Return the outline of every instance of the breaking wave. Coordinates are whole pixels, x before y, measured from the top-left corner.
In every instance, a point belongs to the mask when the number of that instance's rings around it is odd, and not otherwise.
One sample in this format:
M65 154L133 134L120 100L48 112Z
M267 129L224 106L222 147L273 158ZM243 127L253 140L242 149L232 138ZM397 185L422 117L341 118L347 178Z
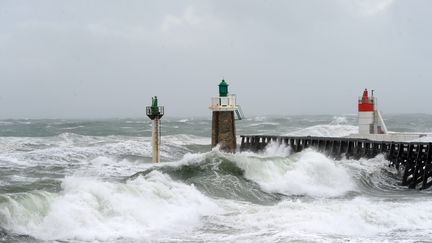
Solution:
M403 190L396 185L397 179L393 177L392 171L381 168L386 161L379 157L369 160L352 161L348 160L336 161L310 149L294 154L290 154L290 148L272 143L264 152L259 154L247 152L235 154L223 153L216 149L205 153L188 153L181 160L167 163L142 165L131 168L143 171L119 180L103 180L99 176L89 177L77 170L75 174L64 178L58 192L38 191L0 195L0 227L10 234L27 235L36 239L53 240L108 241L122 239L129 240L170 239L170 235L180 234L185 240L184 231L198 232L203 222L219 223L225 227L233 227L244 233L233 236L224 233L220 236L227 241L247 240L251 233L250 228L256 222L255 227L266 229L270 227L277 231L275 235L284 239L311 239L309 235L330 234L338 234L361 237L361 230L373 235L388 232L391 227L385 226L383 230L376 226L388 222L380 217L386 215L379 213L383 207L372 207L376 203L360 195L370 195L376 198L380 195L396 190ZM100 156L93 163L94 171L105 167L119 165L118 169L130 166L134 162L125 160L120 164ZM192 234L190 240L216 240L205 231L200 237ZM349 213L349 210L365 210L376 218L374 222L368 222L368 217L357 212ZM332 220L332 215L347 227L338 228ZM122 175L131 174L132 170L118 172ZM242 213L237 216L231 214L232 210ZM417 215L413 215L411 220L419 220ZM394 208L402 208L400 204L394 204ZM235 219L242 224L235 226ZM277 236L264 239L276 240ZM292 220L297 222L296 226L291 225ZM238 207L247 207L246 212ZM305 212L309 212L309 217L304 217ZM290 230L281 230L282 225ZM343 202L350 199L349 205ZM316 226L305 227L311 223ZM108 171L116 171L113 167Z
M334 125L332 124L328 124L330 125L318 125L301 129L287 134L285 135L302 136L312 136L333 137L340 137L347 136L351 134L358 133L358 128L357 126L347 125L342 125L338 124Z
M286 134L286 135L301 136L312 136L335 137L341 137L349 135L354 133L358 133L358 127L352 124L354 123L350 120L353 118L343 117L333 117L333 120L328 124L322 124L311 126L293 131Z
M157 164L150 163L150 137L129 136L128 133L103 136L62 133L48 137L0 137L0 168L2 175L0 182L0 241L96 241L119 242L142 241L249 242L258 239L265 242L292 241L348 241L373 242L426 240L432 233L432 210L428 207L432 190L414 191L400 185L400 174L380 155L372 159L351 160L347 159L335 160L312 149L293 154L290 147L272 143L261 153L244 152L233 154L220 152L217 148L209 152L210 138L206 137L206 130L191 134L182 130L180 135L171 125L172 131L163 136L162 155L163 163ZM357 131L349 117L326 118L325 122L315 119L308 121L300 117L288 122L302 121L283 130L293 135L330 136L344 136ZM241 129L273 131L276 123L283 125L288 119L257 117L245 121L253 125L244 125ZM174 125L192 127L201 122L208 128L209 121L183 122L177 119ZM313 125L302 129L303 121ZM259 122L263 122L262 126L254 126ZM85 124L80 131L88 129Z
M306 195L314 197L328 197L341 196L356 189L355 183L351 177L349 171L335 161L330 159L319 153L312 150L306 150L300 153L284 158L271 158L264 162L258 160L244 159L238 159L240 167L245 169L245 173L246 177L255 181L261 185L266 191L280 193L287 195Z
M174 233L196 226L199 222L200 217L214 214L220 210L213 200L203 195L193 186L173 181L170 177L157 171L153 171L144 176L139 176L124 183L103 181L91 178L71 177L65 178L62 183L62 190L58 193L51 193L38 191L13 195L0 196L0 227L15 233L29 235L38 239L47 240L76 239L83 240L105 240L122 238L143 239L155 239L160 234Z

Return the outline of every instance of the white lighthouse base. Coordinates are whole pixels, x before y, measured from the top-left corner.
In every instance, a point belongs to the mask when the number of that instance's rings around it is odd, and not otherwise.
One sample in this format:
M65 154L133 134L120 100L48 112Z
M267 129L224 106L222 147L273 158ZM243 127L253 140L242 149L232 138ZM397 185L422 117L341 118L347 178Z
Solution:
M161 162L160 161L160 144L161 146L160 139L160 119L156 118L151 122L153 123L152 130L152 162L157 163Z

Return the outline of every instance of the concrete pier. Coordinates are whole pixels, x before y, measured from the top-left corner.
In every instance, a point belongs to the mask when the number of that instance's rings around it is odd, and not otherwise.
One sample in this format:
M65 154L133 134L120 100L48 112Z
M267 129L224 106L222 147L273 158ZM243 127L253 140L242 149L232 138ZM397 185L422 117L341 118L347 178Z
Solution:
M349 159L372 158L382 153L390 163L389 165L394 167L403 172L402 177L401 185L413 189L425 189L432 186L432 143L418 142L402 142L380 141L374 141L366 139L354 138L322 137L317 137L271 136L259 135L245 136L241 136L241 144L240 151L251 151L258 152L264 149L269 143L273 142L291 147L293 153L299 152L307 148L312 148L329 156L335 159L340 159L344 157Z

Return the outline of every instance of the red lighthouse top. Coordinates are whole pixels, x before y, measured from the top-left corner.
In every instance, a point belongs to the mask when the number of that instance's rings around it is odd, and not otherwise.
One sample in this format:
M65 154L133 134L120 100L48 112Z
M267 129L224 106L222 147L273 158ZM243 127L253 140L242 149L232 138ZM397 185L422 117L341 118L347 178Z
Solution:
M374 110L374 97L369 97L367 88L365 89L363 93L363 95L359 100L358 111L361 112L373 112Z

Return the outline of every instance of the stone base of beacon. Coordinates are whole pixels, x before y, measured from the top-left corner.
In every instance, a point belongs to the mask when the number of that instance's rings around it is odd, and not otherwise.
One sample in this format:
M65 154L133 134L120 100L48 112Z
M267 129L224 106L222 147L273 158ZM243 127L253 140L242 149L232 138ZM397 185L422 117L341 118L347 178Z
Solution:
M228 152L232 152L232 153L236 151L236 145L235 124L235 120L234 111L213 111L212 118L212 147L219 145L221 150Z

